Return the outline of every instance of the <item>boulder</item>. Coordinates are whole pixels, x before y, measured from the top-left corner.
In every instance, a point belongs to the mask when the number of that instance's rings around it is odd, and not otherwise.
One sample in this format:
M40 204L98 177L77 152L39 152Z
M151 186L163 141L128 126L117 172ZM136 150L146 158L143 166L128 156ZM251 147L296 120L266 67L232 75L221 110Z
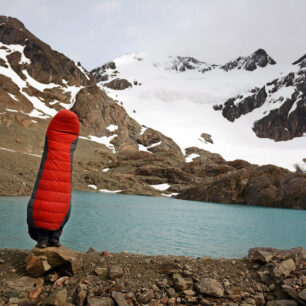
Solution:
M118 306L129 306L126 301L124 296L121 292L113 291L112 293L112 297Z
M57 289L50 294L46 299L44 305L60 306L64 306L66 304L67 298L67 289L65 288L61 288L63 289Z
M222 285L217 281L214 279L208 278L204 278L199 281L201 282L196 283L196 288L200 293L210 295L216 297L220 297L224 296L224 289Z
M111 266L109 269L108 274L110 279L114 280L120 278L124 275L124 273L123 269L119 266Z
M296 301L292 300L283 300L285 299L281 300L270 301L265 305L270 306L298 306L298 303Z
M190 279L182 277L182 275L177 273L175 273L172 278L173 280L175 289L179 290L177 291L182 291L188 289L190 289L193 285L193 281Z
M285 260L278 264L277 264L273 270L273 275L276 279L285 278L290 275L290 273L296 269L296 266L293 260L294 259L288 258L290 259Z
M259 249L255 249L253 253L253 259L264 263L269 263L272 259L275 256L271 253L263 250L258 248Z
M54 268L61 269L68 272L73 274L81 270L82 266L82 261L81 254L75 251L73 251L63 246L59 247L49 247L44 249L34 248L30 253L26 261L26 271L29 276L33 277L37 277L41 276L49 271Z
M98 306L96 305L105 306L113 306L115 305L113 299L109 297L88 297L87 301L87 305L90 306Z

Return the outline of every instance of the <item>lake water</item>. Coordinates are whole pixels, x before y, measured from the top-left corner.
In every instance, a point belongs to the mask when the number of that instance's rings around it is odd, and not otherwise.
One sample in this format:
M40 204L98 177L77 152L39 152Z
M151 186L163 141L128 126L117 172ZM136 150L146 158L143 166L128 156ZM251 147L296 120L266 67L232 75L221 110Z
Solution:
M306 211L233 205L218 204L152 197L82 192L72 192L72 211L70 219L64 229L61 242L70 248L81 251L87 251L90 246L98 251L107 250L114 252L128 251L133 253L152 254L169 254L199 257L205 256L230 258L246 256L249 248L257 246L268 246L286 249L298 246L306 247ZM26 210L29 197L0 197L0 248L32 248L36 243L27 235Z

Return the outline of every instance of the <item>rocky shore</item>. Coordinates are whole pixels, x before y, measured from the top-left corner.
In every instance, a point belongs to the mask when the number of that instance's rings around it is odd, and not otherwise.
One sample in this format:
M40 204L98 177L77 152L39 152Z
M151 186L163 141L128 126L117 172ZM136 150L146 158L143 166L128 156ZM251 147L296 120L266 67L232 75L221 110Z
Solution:
M98 252L91 248L85 253L78 253L63 246L58 248L35 249L31 250L5 249L0 249L0 305L120 305L227 305L231 306L242 305L306 305L306 250L300 247L289 250L280 250L269 248L258 248L250 249L247 257L240 259L212 259L208 257L196 258L168 255L158 256L150 256L123 252L119 254L106 251Z

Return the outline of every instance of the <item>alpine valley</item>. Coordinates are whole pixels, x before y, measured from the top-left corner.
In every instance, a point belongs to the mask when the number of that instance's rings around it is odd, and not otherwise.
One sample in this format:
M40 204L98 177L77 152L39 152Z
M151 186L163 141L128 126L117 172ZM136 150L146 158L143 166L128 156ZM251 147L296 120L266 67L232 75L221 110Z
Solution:
M210 64L191 57L175 56L159 58L151 54L127 54L90 71L56 51L29 32L19 20L0 15L0 195L29 195L33 187L42 154L46 128L52 117L63 108L70 109L78 115L81 125L80 136L74 159L73 178L73 189L157 196L171 196L184 199L223 203L231 203L306 209L306 54L299 59L292 59L292 64L279 64L261 48L252 54L221 65Z

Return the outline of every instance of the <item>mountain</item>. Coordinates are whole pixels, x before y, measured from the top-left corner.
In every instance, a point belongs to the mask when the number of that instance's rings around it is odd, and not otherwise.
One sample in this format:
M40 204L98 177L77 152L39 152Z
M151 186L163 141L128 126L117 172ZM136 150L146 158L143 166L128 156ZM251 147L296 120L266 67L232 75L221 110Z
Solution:
M254 123L252 128L258 137L266 138L270 138L276 141L290 140L296 137L303 137L306 132L306 74L305 63L306 61L305 56L293 64L299 67L296 72L291 72L284 76L267 83L261 88L255 88L247 95L237 96L228 100L223 104L215 107L216 110L222 110L222 115L231 122L233 122L243 115L250 113L256 109L258 118Z
M233 124L213 109L213 105L223 101L242 90L246 91L265 82L279 74L279 67L271 70L271 65L251 71L235 69L229 72L215 68L203 73L204 63L194 63L199 68L187 69L182 73L169 68L169 57L164 61L158 62L143 55L134 54L121 57L96 69L90 73L79 63L75 63L63 54L56 51L29 32L19 20L1 15L0 24L0 169L0 195L28 195L32 190L42 153L46 128L51 119L60 109L68 108L77 114L81 123L79 142L74 156L73 188L79 190L92 190L104 192L119 192L129 194L176 196L188 199L209 200L225 203L238 203L298 208L305 208L306 190L306 175L299 169L295 172L276 166L258 166L255 158L262 140L251 130L253 137L246 146L247 150L242 149L243 142L237 135L237 119ZM290 163L300 161L299 151L304 152L298 143L295 156L289 158ZM291 148L296 137L285 143L283 155ZM204 198L202 188L199 198L193 197L202 185L206 189ZM242 129L242 140L251 133L248 129ZM249 144L255 139L259 141L255 150ZM276 189L280 191L276 201L272 201ZM185 63L193 60L180 57L180 61ZM245 158L253 163L241 160L239 151ZM235 85L223 86L233 79ZM222 158L228 152L231 157ZM280 161L275 155L273 160Z

